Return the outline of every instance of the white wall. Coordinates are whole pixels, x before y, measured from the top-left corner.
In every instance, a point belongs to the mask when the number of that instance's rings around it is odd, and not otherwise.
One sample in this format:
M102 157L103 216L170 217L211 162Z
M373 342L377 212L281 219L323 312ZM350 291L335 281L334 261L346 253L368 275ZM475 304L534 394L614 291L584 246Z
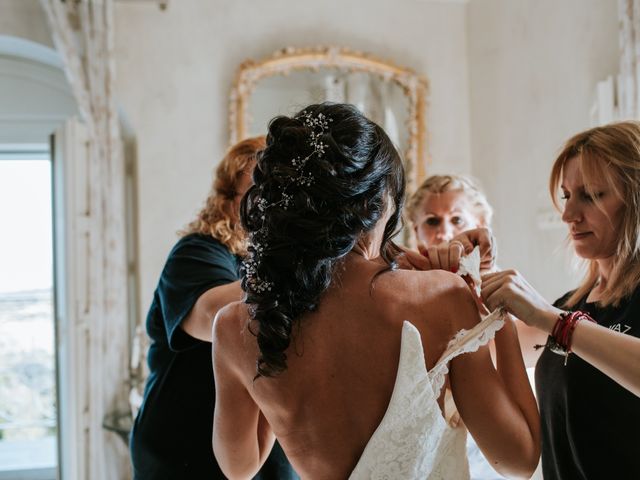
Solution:
M18 37L30 40L53 48L53 42L46 22L46 18L41 8L39 0L0 0L0 34L10 36Z
M470 168L469 101L465 4L420 1L352 0L300 1L292 0L251 1L247 0L181 0L171 2L165 12L148 3L119 3L116 8L118 88L120 99L137 134L139 149L139 210L142 310L147 308L161 268L171 246L176 239L175 232L193 218L208 193L212 171L227 145L228 125L228 97L236 67L247 58L260 59L285 46L305 47L324 44L344 46L371 53L426 75L431 84L428 113L428 125L433 169L452 168L465 171Z
M551 165L564 141L575 133L590 127L590 108L595 98L596 82L618 71L618 43L617 0L471 0L468 5L468 26L473 174L481 180L496 211L495 230L500 247L499 262L502 267L517 268L550 300L577 285L579 275L566 267L571 255L561 246L567 229L562 225L550 230L540 230L537 216L552 211L547 186Z

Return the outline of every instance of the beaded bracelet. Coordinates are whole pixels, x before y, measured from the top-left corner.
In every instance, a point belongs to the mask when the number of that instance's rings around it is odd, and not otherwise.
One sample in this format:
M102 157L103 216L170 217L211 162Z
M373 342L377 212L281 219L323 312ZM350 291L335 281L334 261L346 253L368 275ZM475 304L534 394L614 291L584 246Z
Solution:
M535 345L534 348L548 347L551 352L565 356L564 365L566 366L569 354L571 353L571 344L573 332L578 322L582 320L590 321L595 323L595 320L586 313L581 311L567 311L560 314L545 345Z

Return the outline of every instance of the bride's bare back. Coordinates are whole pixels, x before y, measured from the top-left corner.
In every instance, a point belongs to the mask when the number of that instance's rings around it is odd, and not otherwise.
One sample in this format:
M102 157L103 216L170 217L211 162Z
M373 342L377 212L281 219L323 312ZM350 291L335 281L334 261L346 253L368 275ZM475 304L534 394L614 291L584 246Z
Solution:
M431 368L444 351L453 334L462 328L471 329L480 319L469 290L459 277L445 272L387 271L376 261L368 260L357 254L349 254L339 268L332 286L323 296L317 311L303 315L287 354L288 370L274 378L254 378L258 351L255 337L246 329L249 319L246 305L239 303L229 306L219 314L214 329L214 358L217 398L224 401L227 383L238 382L235 388L243 388L256 407L252 417L243 418L256 424L257 409L263 413L294 467L303 478L346 478L350 474L387 409L396 378L403 320L410 320L421 333L427 369ZM482 400L490 400L480 392L480 405L471 405L478 396L467 379L459 386L455 380L455 368L452 364L452 386L465 421L474 424L473 412L479 412L476 423L480 429L494 419L483 411ZM475 369L472 376L483 378L483 391L500 388L486 348L477 353L465 355L451 364L465 363L464 357L476 356L465 368ZM239 417L225 418L226 407L220 400L215 407L217 440L225 443L224 425L237 433ZM238 399L233 395L234 408Z

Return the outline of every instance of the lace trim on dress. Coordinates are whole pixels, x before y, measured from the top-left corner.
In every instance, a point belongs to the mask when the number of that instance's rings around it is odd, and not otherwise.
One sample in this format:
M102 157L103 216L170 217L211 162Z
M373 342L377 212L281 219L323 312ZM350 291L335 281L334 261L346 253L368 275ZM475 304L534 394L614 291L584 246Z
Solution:
M439 396L449 370L449 362L454 358L464 353L474 352L494 338L496 333L503 327L505 322L502 310L496 310L486 317L470 330L462 329L455 335L449 343L446 350L435 365L428 374L430 378L435 394Z

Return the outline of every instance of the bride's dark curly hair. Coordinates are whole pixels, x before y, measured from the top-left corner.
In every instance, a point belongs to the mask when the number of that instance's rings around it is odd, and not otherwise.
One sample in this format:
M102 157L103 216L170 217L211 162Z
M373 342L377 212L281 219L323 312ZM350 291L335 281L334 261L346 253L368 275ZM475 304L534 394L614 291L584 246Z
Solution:
M401 213L405 192L404 168L398 153L383 129L365 117L353 105L325 103L309 106L293 117L280 116L270 121L266 148L259 157L254 173L254 186L246 193L241 206L241 221L250 238L249 251L250 264L245 263L242 284L251 313L260 353L257 363L257 376L275 376L287 368L285 352L290 345L293 327L305 312L315 310L322 294L330 285L336 265L354 246L361 235L371 230L389 207L393 210L386 225L380 253L391 269L396 268L395 257L397 250L389 247L391 239L401 227ZM320 142L326 146L319 155L313 144L314 136L320 131L304 123L307 118L329 118L328 128L321 130ZM304 175L312 179L310 184L298 185L299 171L292 160L310 156L304 168ZM287 206L283 200L283 191L292 197ZM256 286L256 277L261 283L262 288Z

